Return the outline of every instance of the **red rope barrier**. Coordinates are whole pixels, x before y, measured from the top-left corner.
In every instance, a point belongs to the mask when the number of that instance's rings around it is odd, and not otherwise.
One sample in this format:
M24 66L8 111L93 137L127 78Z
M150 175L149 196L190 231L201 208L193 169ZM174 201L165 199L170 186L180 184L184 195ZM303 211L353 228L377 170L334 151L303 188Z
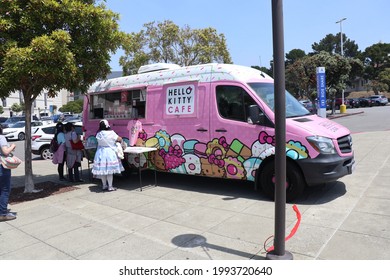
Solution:
M295 211L297 220L293 228L290 233L286 238L285 236L285 241L289 240L294 234L295 236L296 231L297 231L301 221L301 214L297 206L295 205L292 206L293 210ZM265 249L267 253L272 251L274 248L274 246L269 247L271 248ZM264 243L264 248L266 247L266 243L267 243L269 239L273 237L273 235L266 239L266 240Z

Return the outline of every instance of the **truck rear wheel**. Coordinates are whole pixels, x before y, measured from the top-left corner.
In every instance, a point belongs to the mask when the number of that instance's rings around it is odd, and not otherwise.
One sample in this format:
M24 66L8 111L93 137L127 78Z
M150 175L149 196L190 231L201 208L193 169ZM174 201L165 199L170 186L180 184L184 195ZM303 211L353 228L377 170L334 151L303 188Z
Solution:
M298 167L294 164L287 161L286 164L286 201L290 202L299 197L302 193L306 185L305 181L301 172ZM260 174L260 185L263 193L273 200L275 199L275 171L274 160L267 163L263 168Z

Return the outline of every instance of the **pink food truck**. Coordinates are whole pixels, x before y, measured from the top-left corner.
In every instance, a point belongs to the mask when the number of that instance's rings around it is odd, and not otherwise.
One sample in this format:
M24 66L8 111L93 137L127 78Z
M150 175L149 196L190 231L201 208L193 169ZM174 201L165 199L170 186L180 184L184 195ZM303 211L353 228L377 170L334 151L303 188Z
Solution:
M90 87L84 101L83 120L86 140L91 143L101 119L107 119L114 130L129 143L135 129L139 130L131 144L146 147L155 147L158 151L137 155L126 154L124 163L131 167L148 168L163 172L253 181L256 190L260 190L272 199L274 195L274 156L275 152L274 103L274 88L273 79L261 71L244 66L221 64L208 64L184 67L161 63L144 66L139 69L138 74L97 82ZM288 202L298 197L306 187L333 181L352 173L354 162L351 136L348 129L328 119L311 114L291 95L286 91L286 197Z

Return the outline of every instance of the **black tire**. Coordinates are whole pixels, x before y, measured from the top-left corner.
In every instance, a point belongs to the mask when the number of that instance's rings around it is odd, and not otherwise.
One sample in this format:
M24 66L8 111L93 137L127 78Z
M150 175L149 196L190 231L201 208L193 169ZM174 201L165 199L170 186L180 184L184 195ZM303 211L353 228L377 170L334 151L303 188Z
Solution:
M306 183L300 170L294 163L287 161L286 164L286 184L288 185L286 189L286 201L289 202L293 201L301 195L306 186ZM275 186L274 181L275 171L274 162L275 161L271 160L264 166L259 176L259 181L261 189L270 199L274 200L275 196Z
M18 140L25 140L25 133L22 132L18 134Z

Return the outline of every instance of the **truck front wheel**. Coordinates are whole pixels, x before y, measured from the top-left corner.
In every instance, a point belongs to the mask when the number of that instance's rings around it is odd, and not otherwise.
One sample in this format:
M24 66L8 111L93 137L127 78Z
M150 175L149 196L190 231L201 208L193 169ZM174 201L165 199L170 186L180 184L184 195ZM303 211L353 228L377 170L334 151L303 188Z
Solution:
M286 201L289 202L293 201L301 195L306 185L305 181L301 172L297 166L287 160L286 165ZM274 160L271 160L264 166L260 174L260 185L263 192L265 194L274 201L275 195L275 171Z

